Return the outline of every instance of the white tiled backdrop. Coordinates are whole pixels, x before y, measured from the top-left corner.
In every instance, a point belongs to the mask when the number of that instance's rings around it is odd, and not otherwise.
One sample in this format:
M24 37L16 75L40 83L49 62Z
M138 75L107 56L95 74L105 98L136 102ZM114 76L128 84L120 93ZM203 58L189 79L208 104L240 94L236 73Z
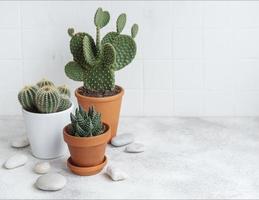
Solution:
M120 12L126 12L128 16L128 22L125 32L129 33L132 23L138 23L140 28L136 41L138 46L137 56L133 63L117 73L117 84L121 85L127 90L123 102L122 115L127 116L252 116L259 115L259 2L251 1L229 1L225 2L201 1L165 1L159 2L149 1L103 1L99 2L87 1L61 1L45 2L35 1L9 2L0 1L0 115L21 114L19 105L17 101L17 92L25 84L33 83L43 77L54 80L56 84L67 83L73 90L82 84L69 80L64 73L64 66L71 58L69 47L69 38L67 34L67 28L72 26L77 31L85 31L95 34L93 19L96 8L101 7L110 11L111 15L111 23L102 30L102 34L115 28L115 21Z

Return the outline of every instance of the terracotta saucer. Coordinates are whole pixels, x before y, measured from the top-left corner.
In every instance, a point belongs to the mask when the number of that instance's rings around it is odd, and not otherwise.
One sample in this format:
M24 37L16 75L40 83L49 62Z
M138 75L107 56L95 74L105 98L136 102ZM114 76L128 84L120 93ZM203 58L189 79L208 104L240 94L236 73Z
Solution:
M71 157L68 158L67 163L68 168L74 173L81 176L87 176L94 175L100 172L104 167L107 163L107 158L108 157L104 156L104 159L102 163L96 166L88 167L80 167L73 164Z

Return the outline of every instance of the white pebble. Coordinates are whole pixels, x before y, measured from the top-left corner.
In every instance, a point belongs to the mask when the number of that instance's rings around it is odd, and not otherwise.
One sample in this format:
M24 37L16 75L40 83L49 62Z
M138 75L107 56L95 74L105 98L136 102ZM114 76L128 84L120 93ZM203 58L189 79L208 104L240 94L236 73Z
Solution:
M29 141L27 137L25 136L21 136L17 138L16 137L13 141L12 139L11 145L12 147L19 148L25 147L29 145Z
M134 142L134 135L130 133L125 133L127 134L122 134L114 137L113 139L112 137L111 144L114 146L118 147L126 145L131 143Z
M61 189L66 185L66 181L67 182L65 177L57 173L53 173L51 174L47 174L40 176L37 180L35 184L37 188L41 190L52 191L56 191Z
M10 157L9 157L5 163L5 168L10 169L16 168L20 166L23 166L28 160L27 156L26 156L22 154L18 154L14 155Z
M114 181L120 181L124 180L128 178L128 175L124 172L117 168L112 166L108 166L106 169L106 174Z
M125 148L125 149L126 152L131 153L137 153L144 152L145 150L145 146L143 144L139 143L133 143L129 145Z
M49 172L50 170L50 166L49 162L38 162L34 167L34 171L39 174L44 174Z

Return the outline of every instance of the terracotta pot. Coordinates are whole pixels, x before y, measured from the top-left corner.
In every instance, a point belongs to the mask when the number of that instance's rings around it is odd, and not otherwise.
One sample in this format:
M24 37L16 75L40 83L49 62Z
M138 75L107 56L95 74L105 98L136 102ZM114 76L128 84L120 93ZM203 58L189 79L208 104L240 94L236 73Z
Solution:
M122 87L118 86L121 90L120 93L117 94L113 96L103 97L92 97L84 96L78 93L78 89L76 89L75 94L77 98L78 102L78 104L82 106L84 110L88 110L89 106L94 106L97 112L100 112L102 115L102 121L103 121L110 125L111 129L111 137L110 139L116 135L119 119L121 105L122 97L124 94L124 90Z
M105 133L102 134L97 136L89 137L77 137L70 135L68 129L68 124L63 130L63 135L64 139L68 146L71 156L68 160L67 164L71 171L79 175L92 175L97 173L102 170L105 165L107 161L106 157L105 156L105 150L108 142L110 138L110 127L106 124L104 123L107 128L105 132Z

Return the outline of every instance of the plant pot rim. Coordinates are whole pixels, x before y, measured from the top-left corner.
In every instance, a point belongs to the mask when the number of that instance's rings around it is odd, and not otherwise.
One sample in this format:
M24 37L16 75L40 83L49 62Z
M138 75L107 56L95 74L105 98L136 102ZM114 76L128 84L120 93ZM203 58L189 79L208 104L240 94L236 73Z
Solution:
M121 98L124 94L124 90L121 86L117 85L116 86L120 88L121 91L119 93L112 96L101 97L97 97L85 96L78 93L78 89L79 89L78 87L75 91L75 96L78 98L86 99L97 102L105 102L114 101L116 99Z
M67 129L70 124L66 125L63 130L63 136L66 143L71 146L83 147L92 146L96 146L105 143L109 141L111 135L111 131L110 127L107 123L101 122L107 127L105 131L105 132L99 135L90 137L81 137L73 136L69 134Z
M74 173L78 175L85 176L94 175L101 171L107 163L107 158L104 154L104 158L103 162L95 166L85 167L78 166L73 163L72 164L72 160L70 156L67 160L67 167Z
M34 115L35 117L40 116L54 116L61 115L65 113L69 110L72 110L74 107L74 105L71 101L71 106L65 110L57 112L51 113L36 113L28 111L22 108L22 112L25 114L30 115Z

